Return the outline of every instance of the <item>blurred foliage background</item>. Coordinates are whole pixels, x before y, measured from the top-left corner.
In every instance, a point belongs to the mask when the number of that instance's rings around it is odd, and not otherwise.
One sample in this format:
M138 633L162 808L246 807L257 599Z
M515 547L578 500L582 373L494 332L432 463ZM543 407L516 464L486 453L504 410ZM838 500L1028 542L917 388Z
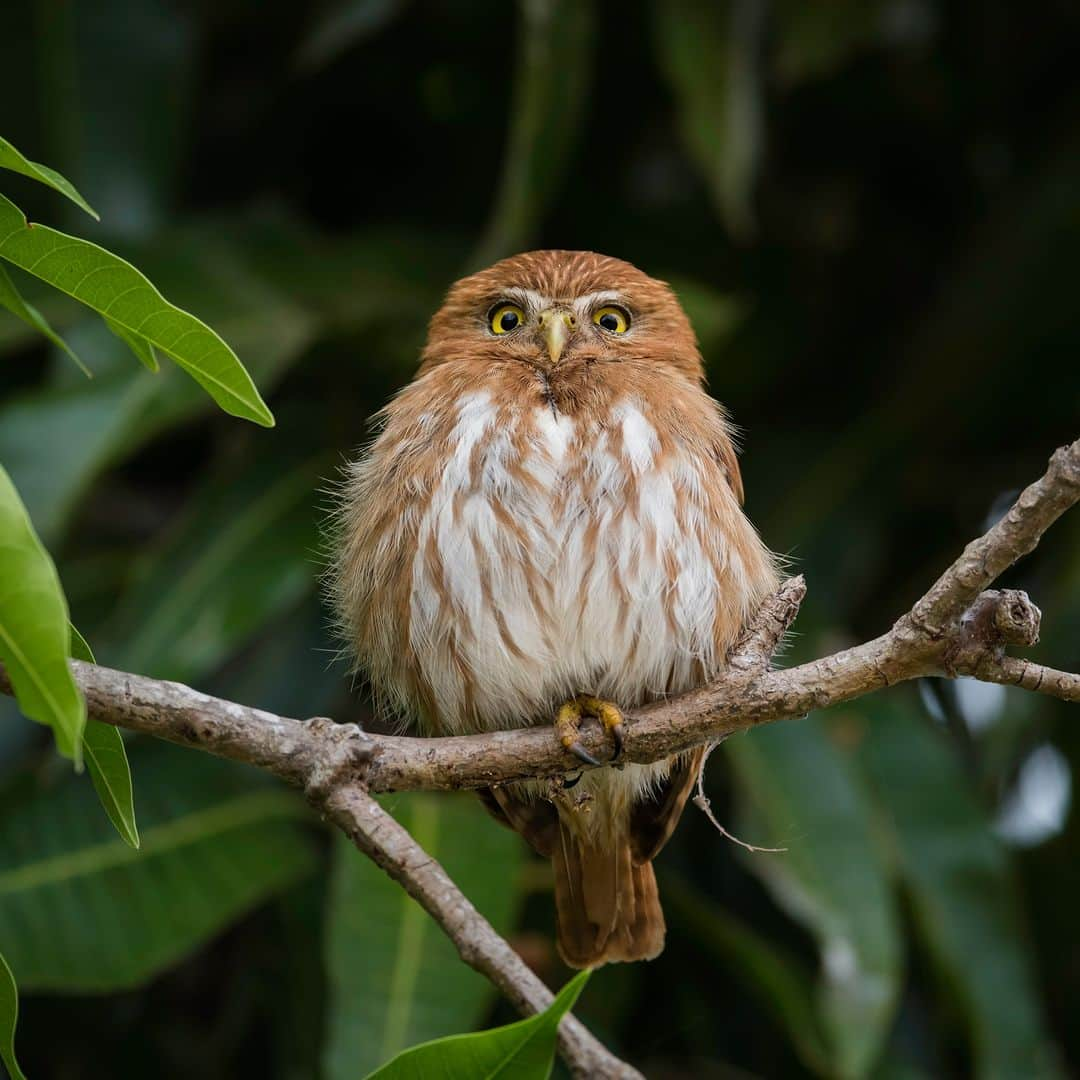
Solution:
M59 566L74 618L103 663L196 686L290 715L370 721L364 696L349 685L318 596L319 528L338 463L365 439L365 421L412 372L429 315L459 273L528 246L590 248L626 258L676 286L700 333L712 388L744 429L747 507L769 542L809 576L810 592L787 656L802 659L882 631L1043 466L1052 448L1080 434L1080 307L1075 300L1080 229L1080 13L1072 4L879 0L614 3L364 0L269 6L245 0L12 0L0 36L0 131L28 154L63 171L101 212L100 227L17 176L7 188L32 217L106 243L225 336L252 372L279 420L271 432L224 417L181 371L144 372L89 312L13 270L20 287L94 368L90 382L13 318L0 317L0 454ZM1080 823L1070 801L1080 736L1066 705L994 687L929 681L729 741L712 759L708 789L721 818L746 840L787 847L786 854L750 854L725 841L692 808L658 866L671 934L656 963L599 971L575 1011L651 1077L1034 1077L1080 1070ZM0 940L23 993L18 1052L29 1077L357 1077L409 1043L510 1018L508 1009L393 884L310 817L301 798L241 768L142 740L129 741L143 848L136 854L117 839L89 788L5 698L0 703ZM565 981L552 946L549 872L466 798L412 795L387 802L548 981ZM1072 515L1008 579L1044 606L1042 660L1080 668L1080 516Z

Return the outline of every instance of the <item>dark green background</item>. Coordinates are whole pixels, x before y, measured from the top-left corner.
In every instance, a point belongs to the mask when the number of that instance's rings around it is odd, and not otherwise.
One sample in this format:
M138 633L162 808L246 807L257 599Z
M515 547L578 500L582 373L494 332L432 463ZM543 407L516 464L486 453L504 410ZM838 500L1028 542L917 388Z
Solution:
M30 157L61 169L103 215L99 227L41 187L7 176L3 189L35 218L109 244L235 345L279 419L271 432L225 417L178 371L149 375L78 305L17 280L98 373L90 383L13 319L0 316L0 453L57 561L76 622L103 662L204 688L288 714L370 720L361 691L351 691L317 599L319 531L336 465L366 438L365 420L410 376L429 316L453 278L499 255L538 245L589 248L623 257L676 285L700 333L712 388L744 431L747 508L769 543L807 575L810 592L787 656L805 658L882 631L1064 442L1080 436L1080 15L1069 3L777 2L615 4L362 2L312 4L18 1L0 14L0 132ZM719 817L745 838L788 847L787 855L748 855L720 838L692 808L658 868L670 923L669 948L655 964L601 971L577 1010L612 1047L653 1076L1058 1076L1080 1067L1077 818L1067 807L1022 843L1002 843L993 827L1021 791L1047 794L1080 758L1075 708L1011 692L990 698L982 725L974 698L949 686L909 687L734 741L711 760L709 789ZM82 844L117 844L88 787L53 760L47 737L5 704L0 721L0 943L23 989L19 1055L30 1078L182 1076L359 1077L382 1018L350 982L382 987L398 953L373 923L401 903L379 887L296 806L269 814L272 845L229 831L251 868L245 890L213 858L214 837L98 883L12 901L3 870ZM495 830L470 810L408 801L391 805L442 827L435 845L553 985L567 977L552 953L550 880L514 846L493 890L489 849L442 847L455 830ZM1044 607L1043 661L1080 669L1080 516L1072 515L1008 579ZM130 749L143 832L201 805L253 795L250 774L136 742ZM435 951L418 977L432 999L404 1028L415 1039L510 1016L482 987L438 993L457 961ZM48 911L49 933L29 935L26 910Z

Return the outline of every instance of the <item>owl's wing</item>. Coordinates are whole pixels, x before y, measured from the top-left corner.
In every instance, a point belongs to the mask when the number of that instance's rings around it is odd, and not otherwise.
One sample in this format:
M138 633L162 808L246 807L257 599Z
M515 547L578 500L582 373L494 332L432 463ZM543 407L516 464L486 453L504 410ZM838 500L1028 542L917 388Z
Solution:
M477 792L485 808L498 821L522 835L539 854L551 858L558 827L558 816L553 804L541 799L526 800L505 788L480 788Z
M695 784L705 747L700 747L690 753L679 756L672 765L667 779L654 796L633 804L631 812L630 833L631 855L636 865L653 859L665 845L678 823L685 805Z

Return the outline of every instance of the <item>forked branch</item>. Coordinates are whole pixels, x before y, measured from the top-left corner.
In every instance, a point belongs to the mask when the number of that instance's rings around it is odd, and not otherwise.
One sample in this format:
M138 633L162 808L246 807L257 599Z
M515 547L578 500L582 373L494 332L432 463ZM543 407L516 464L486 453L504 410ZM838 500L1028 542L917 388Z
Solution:
M311 802L417 899L454 941L463 959L494 982L524 1014L546 1006L552 995L452 883L440 866L370 797L370 791L480 787L577 770L582 764L565 751L549 726L471 736L431 739L376 735L320 718L302 722L204 695L183 685L71 662L92 718L261 767L305 789ZM963 676L1017 686L1070 701L1080 701L1080 677L1007 655L1008 646L1032 646L1038 639L1040 612L1023 592L987 590L1003 571L1032 550L1053 522L1080 499L1080 445L1080 440L1055 452L1044 476L1024 490L1006 515L967 548L918 602L879 638L790 669L770 669L771 657L797 613L806 589L802 577L788 580L764 603L733 650L724 676L707 686L628 713L623 760L647 763L767 722L797 717L906 680L928 675ZM572 1017L560 1027L560 1050L578 1075L634 1077L639 1074L610 1054ZM581 741L598 758L607 752L601 731L585 729ZM11 692L6 674L0 666L0 689Z

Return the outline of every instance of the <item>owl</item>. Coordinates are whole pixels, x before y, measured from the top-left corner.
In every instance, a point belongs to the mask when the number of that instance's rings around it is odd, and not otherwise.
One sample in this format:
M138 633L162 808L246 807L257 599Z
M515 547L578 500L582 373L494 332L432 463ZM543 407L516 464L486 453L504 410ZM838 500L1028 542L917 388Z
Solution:
M345 472L331 582L341 626L381 708L429 735L452 735L554 723L566 747L592 762L576 742L577 724L588 713L611 732L612 759L621 747L621 710L696 687L716 676L747 618L778 582L776 563L741 509L743 492L731 427L722 407L705 393L702 359L688 319L670 288L623 261L589 252L539 251L513 256L456 283L433 318L417 375L378 416L379 436ZM653 958L662 950L666 930L651 862L672 834L695 780L701 750L658 762L592 769L558 783L522 780L480 792L488 809L553 863L558 943L563 960L576 967Z

